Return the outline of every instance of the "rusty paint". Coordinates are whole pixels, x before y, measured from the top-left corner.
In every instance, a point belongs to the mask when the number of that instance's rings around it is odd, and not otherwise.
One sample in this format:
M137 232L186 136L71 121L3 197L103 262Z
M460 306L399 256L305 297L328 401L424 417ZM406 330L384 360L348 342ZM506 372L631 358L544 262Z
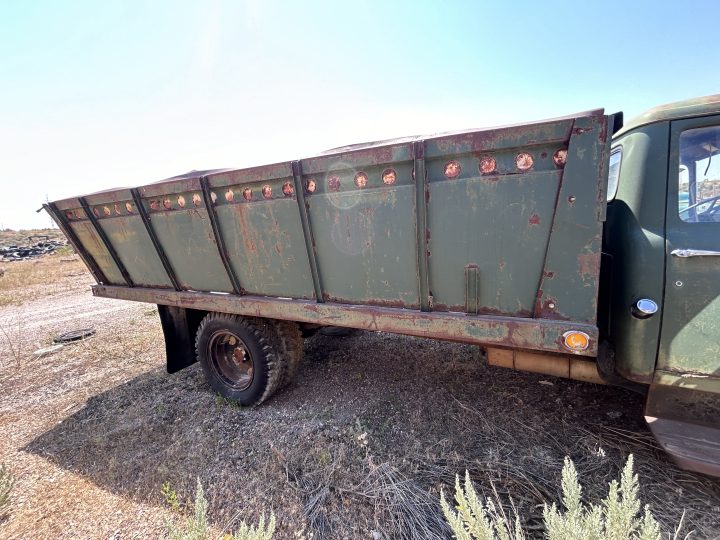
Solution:
M479 166L479 170L481 174L486 175L494 173L497 169L497 165L496 160L492 157L483 157L480 161Z
M515 160L515 164L518 170L524 172L529 170L533 167L534 163L533 157L529 153L525 152L521 152L516 156Z
M382 178L383 184L388 185L393 185L396 181L397 175L395 169L386 169L382 174Z
M265 199L269 199L272 198L272 189L270 185L267 184L262 187L262 194Z
M159 202L156 200L151 200L150 203L150 209L153 211L157 211L159 208Z
M580 277L584 280L589 278L594 279L597 273L597 269L599 268L601 255L600 253L583 253L577 256L578 264L578 270Z
M382 331L461 342L557 352L566 352L561 342L563 333L570 329L585 331L591 338L589 349L583 352L583 356L595 356L598 331L596 326L556 321L481 315L464 315L417 311L387 307L328 303L299 300L287 300L257 296L216 295L207 293L95 285L92 290L95 296L139 301L205 310L322 324Z
M447 178L452 179L456 178L460 175L461 171L461 166L459 162L455 160L452 160L445 164L444 170L444 174Z
M551 271L544 271L543 274L543 276L548 278L550 279L554 278L555 274L555 272ZM542 291L539 292L542 293Z
M534 213L529 217L528 222L530 226L536 226L540 224L540 217L538 214Z

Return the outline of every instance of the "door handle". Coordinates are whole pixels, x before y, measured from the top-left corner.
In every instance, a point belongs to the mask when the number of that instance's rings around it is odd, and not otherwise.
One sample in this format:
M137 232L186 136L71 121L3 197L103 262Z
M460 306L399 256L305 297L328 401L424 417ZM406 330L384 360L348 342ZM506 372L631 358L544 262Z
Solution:
M720 251L701 250L691 249L675 249L670 254L676 257L685 258L703 256L720 256Z

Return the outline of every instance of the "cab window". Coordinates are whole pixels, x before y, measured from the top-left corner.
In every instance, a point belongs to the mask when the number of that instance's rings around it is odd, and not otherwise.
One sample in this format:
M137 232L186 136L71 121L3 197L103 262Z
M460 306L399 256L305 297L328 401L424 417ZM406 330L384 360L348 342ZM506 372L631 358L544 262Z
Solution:
M683 221L692 223L709 222L720 222L720 126L714 126L687 130L680 134L680 153L678 195L678 209L679 215Z

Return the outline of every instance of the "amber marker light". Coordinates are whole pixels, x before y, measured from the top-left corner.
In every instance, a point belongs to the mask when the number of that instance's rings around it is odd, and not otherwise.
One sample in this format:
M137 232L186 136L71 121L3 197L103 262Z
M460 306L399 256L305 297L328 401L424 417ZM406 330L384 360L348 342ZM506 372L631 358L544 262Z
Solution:
M515 161L517 169L523 172L530 170L533 166L534 162L533 158L530 154L526 152L522 152L517 155Z
M479 167L481 174L490 174L496 171L497 164L495 159L491 157L485 157L480 160Z
M585 351L589 346L590 339L587 333L579 331L568 331L563 334L563 342L566 347L572 351Z

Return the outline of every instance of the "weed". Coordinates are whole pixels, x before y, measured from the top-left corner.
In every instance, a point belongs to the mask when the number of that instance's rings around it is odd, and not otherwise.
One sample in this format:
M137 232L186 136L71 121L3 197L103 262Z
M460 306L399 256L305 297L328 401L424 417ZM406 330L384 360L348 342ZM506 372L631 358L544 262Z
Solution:
M179 503L176 491L170 485L169 481L167 481L162 484L161 491L166 504L174 511L180 511L180 503Z
M208 503L204 495L202 485L198 477L197 482L193 516L186 519L182 527L169 523L168 539L173 540L205 540L210 538L210 529L207 516ZM234 534L225 535L222 540L272 540L276 525L275 515L271 513L269 521L265 524L265 515L261 516L260 520L257 526L248 525L245 521L241 521L240 526Z
M243 408L238 401L223 396L219 393L216 393L215 400L216 406L219 408L224 406L228 406L238 408Z
M12 492L15 480L8 467L4 463L0 465L0 520L8 516L10 504L12 499Z
M610 483L608 496L598 505L591 504L589 508L582 503L582 491L573 462L566 456L562 474L562 490L564 511L560 511L554 503L550 506L544 505L545 536L550 540L570 540L583 539L604 540L617 539L640 540L660 540L662 533L647 504L641 517L639 517L640 509L638 478L633 469L633 456L630 455L621 474L620 483L614 480ZM520 524L519 516L515 512L514 519L508 519L501 506L489 498L484 502L478 497L466 470L464 486L460 485L460 479L456 476L455 491L456 508L452 509L441 491L441 504L443 512L457 540L485 539L489 540L504 539L523 540L526 536Z

